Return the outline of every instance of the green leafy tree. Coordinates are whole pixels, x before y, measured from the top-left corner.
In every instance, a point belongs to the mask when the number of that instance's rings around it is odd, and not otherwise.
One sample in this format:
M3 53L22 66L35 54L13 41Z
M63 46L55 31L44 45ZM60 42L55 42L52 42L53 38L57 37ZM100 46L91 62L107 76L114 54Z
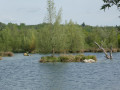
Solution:
M54 50L55 44L54 46L53 40L53 36L54 32L53 29L53 25L55 21L56 15L56 9L54 5L54 0L48 0L47 3L47 7L48 5L47 10L47 15L46 20L47 18L47 23L49 24L50 36L51 34L50 39L52 40L50 40L52 48L52 56L54 56L55 51Z
M101 8L102 9L106 10L104 9L109 8L111 8L109 7L115 6L119 9L117 10L120 10L120 0L103 0L104 4Z
M85 28L85 23L84 22L81 24L83 28L84 26Z

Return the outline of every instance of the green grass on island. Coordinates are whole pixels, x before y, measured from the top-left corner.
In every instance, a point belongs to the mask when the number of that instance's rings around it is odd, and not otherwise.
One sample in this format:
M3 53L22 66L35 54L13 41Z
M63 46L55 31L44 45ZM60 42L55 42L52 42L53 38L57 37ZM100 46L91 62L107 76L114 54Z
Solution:
M96 56L92 55L87 56L83 55L61 55L57 57L56 56L52 57L54 56L49 56L41 57L40 61L41 63L50 62L87 62L88 61L90 63L98 61L97 60Z

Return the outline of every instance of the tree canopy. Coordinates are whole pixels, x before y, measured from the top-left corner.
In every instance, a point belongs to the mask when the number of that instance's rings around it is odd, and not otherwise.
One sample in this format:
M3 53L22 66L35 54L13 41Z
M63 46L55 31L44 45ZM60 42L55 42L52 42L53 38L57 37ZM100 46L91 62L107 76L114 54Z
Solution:
M115 6L119 9L117 10L120 10L120 0L103 0L104 4L101 8L102 9L106 10L104 9L109 8L111 8L109 7Z

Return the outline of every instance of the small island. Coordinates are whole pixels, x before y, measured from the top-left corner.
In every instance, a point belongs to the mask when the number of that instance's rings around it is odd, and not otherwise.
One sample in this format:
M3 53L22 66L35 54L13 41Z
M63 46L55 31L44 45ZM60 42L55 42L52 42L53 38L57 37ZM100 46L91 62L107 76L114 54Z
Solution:
M52 62L77 62L90 63L95 63L97 61L96 56L92 55L87 56L83 55L61 55L57 57L55 56L49 56L41 57L40 61L41 63Z
M0 52L0 58L5 57L10 57L14 56L13 52Z
M12 57L14 54L11 52L0 52L0 60L2 60L2 57Z

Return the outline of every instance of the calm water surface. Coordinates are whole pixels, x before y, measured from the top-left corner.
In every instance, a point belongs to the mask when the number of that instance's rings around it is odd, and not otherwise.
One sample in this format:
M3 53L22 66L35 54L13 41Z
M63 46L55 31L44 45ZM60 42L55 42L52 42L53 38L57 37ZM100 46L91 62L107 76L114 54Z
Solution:
M41 56L46 56L42 54L34 54L31 56L23 56L23 54L22 54L18 53L20 54L15 54L14 57L4 57L3 60L0 61L0 90L120 90L120 53L114 53L113 55L114 59L112 60L106 60L103 53L85 53L85 55L96 55L98 59L98 61L99 62L90 64L91 63L39 63Z

